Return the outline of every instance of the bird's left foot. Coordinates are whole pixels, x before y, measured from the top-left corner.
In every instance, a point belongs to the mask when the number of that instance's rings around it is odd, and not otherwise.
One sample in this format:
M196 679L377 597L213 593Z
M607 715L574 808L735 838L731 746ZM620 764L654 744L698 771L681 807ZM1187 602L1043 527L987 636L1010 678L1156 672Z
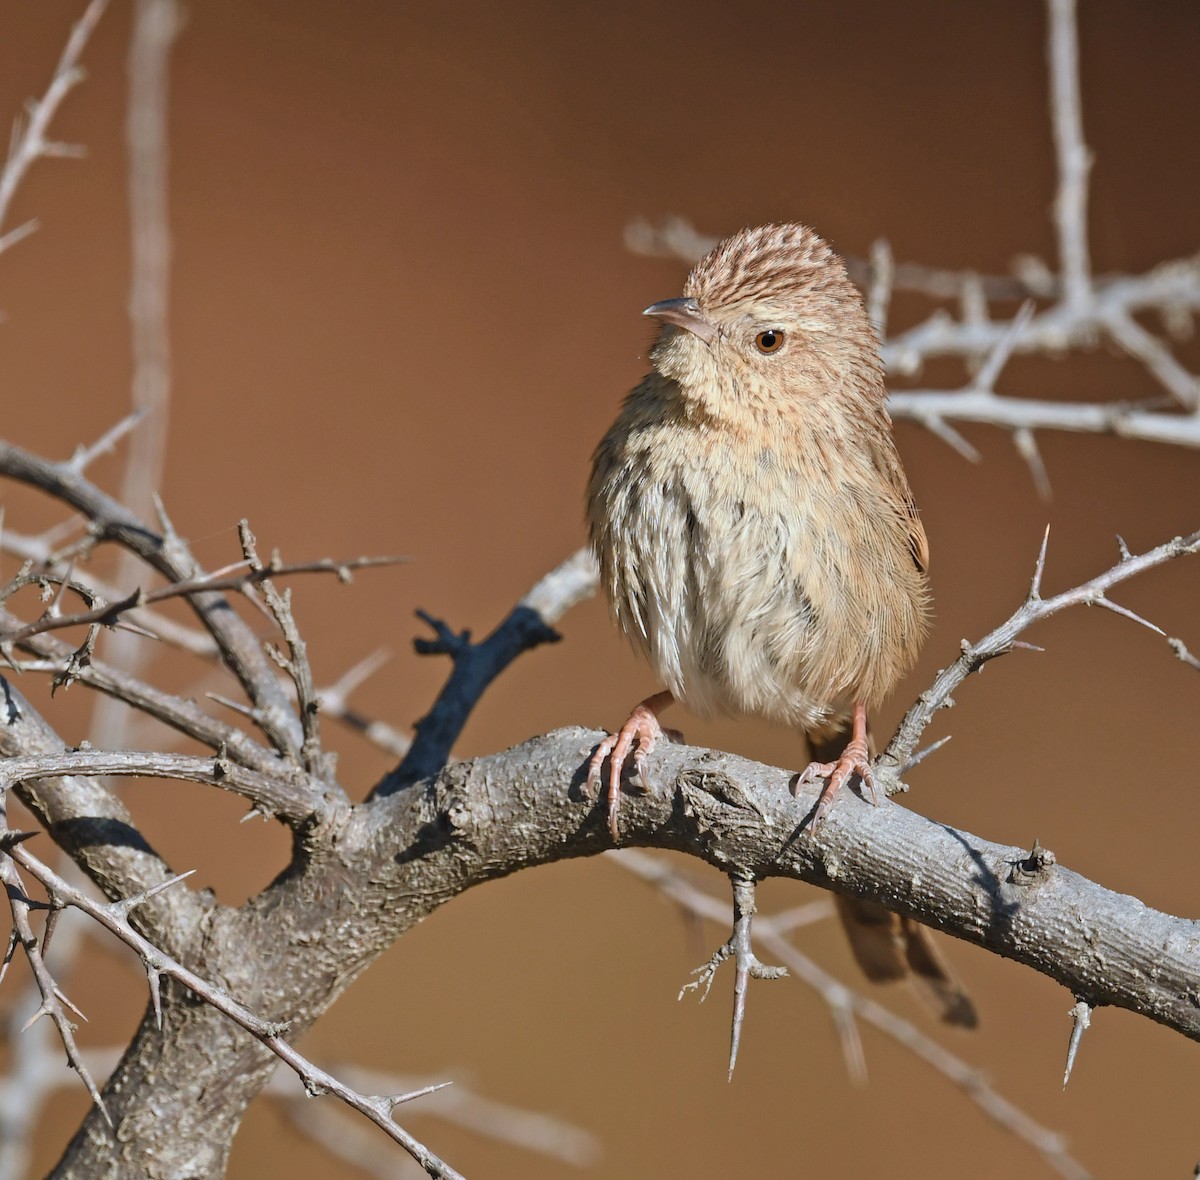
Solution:
M879 806L880 800L866 740L856 737L847 745L837 762L812 762L795 780L793 794L801 787L823 779L827 780L814 809L810 830L815 830L830 808L836 795L852 776L857 775L866 789L870 792L873 804Z

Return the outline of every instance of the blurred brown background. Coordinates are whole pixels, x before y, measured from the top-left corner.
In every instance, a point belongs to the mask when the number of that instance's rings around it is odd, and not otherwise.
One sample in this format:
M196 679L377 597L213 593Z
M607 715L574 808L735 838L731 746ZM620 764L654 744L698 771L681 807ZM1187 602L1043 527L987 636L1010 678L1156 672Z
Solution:
M1020 251L1054 260L1043 8L1037 3L606 4L215 0L193 4L173 61L171 91L172 341L175 377L165 498L177 526L212 566L236 559L239 516L288 558L402 551L414 562L340 587L314 578L297 587L298 611L320 679L328 682L381 643L397 655L355 698L361 708L405 726L425 710L446 668L410 653L417 605L481 632L582 539L581 494L591 449L646 363L645 304L678 293L684 267L626 253L622 228L637 215L683 214L712 234L771 219L804 219L850 254L887 235L899 259L1001 272ZM529 872L461 898L409 935L340 1002L303 1045L320 1059L471 1080L482 1092L589 1127L606 1145L590 1177L1048 1175L1045 1165L908 1053L866 1031L869 1086L850 1085L825 1007L795 982L753 988L738 1075L725 1083L730 975L703 1008L674 998L699 956L676 912L612 865L598 859ZM1076 611L1031 636L1048 650L992 664L937 724L955 740L913 776L908 805L996 840L1047 845L1068 866L1177 915L1197 913L1195 728L1200 682L1155 636L1104 612ZM60 457L109 428L128 407L127 257L123 132L128 6L116 1L84 57L90 77L66 104L55 135L88 145L88 160L39 163L19 195L13 221L36 215L42 230L0 258L6 438ZM989 631L1023 595L1046 519L1054 523L1046 587L1061 589L1111 563L1118 531L1138 550L1200 524L1200 455L1166 447L1066 435L1041 439L1056 498L1043 505L1003 433L968 430L986 458L975 468L916 426L899 426L900 445L931 539L938 625L918 669L876 726L883 733L963 638ZM1067 1092L1060 1087L1071 997L1045 978L958 943L949 948L980 1003L982 1032L951 1044L1037 1119L1064 1132L1097 1177L1188 1176L1200 1155L1198 1046L1126 1012L1099 1012ZM1085 131L1095 149L1091 242L1097 270L1138 270L1197 249L1200 6L1086 2L1080 15ZM562 644L524 657L482 702L458 752L485 753L563 724L613 725L653 685L592 601L565 617ZM196 787L161 783L128 792L153 842L232 903L271 880L287 856L281 832L238 820L240 804ZM80 2L0 4L0 114L43 90ZM1013 363L1000 388L1052 397L1133 398L1158 392L1140 367L1104 352L1080 359ZM121 952L97 947L70 985L93 1046L127 1037L146 1001L142 976ZM234 1147L231 1176L360 1175L308 1144L260 1101ZM564 1168L446 1127L411 1107L404 1123L470 1177L560 1176ZM1161 569L1116 596L1200 650L1200 566ZM787 766L804 757L795 736L742 721L707 725L680 717L688 738ZM51 1164L86 1105L76 1084L53 1102L39 1137L38 1174ZM352 735L337 736L343 782L360 797L388 764ZM857 986L839 931L825 923L802 934L802 947ZM69 741L86 732L83 688L51 712ZM5 488L9 526L31 532L46 508ZM765 888L767 908L801 900L800 886ZM929 1029L924 1012L903 992L888 1001ZM957 365L935 365L926 383L961 382ZM696 862L680 864L717 891L721 880ZM119 468L110 461L93 474L113 487ZM202 669L167 672L188 684Z

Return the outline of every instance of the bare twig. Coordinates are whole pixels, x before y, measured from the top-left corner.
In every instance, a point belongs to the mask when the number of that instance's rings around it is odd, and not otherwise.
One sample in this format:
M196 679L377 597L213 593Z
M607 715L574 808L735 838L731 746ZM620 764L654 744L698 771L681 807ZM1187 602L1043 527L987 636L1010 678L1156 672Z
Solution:
M333 685L318 689L317 694L322 713L339 721L363 735L367 740L397 759L404 758L411 746L411 739L395 727L378 719L369 717L350 705L350 695L391 657L387 649L379 649L351 668Z
M1058 168L1059 186L1054 208L1062 272L1063 302L1077 310L1087 306L1091 297L1091 275L1087 238L1087 186L1092 157L1083 139L1075 0L1048 0L1050 28L1048 42L1050 65L1052 122Z
M873 244L870 259L870 281L867 292L868 316L881 339L886 337L888 315L895 277L895 264L890 245L887 240L880 238Z
M889 410L894 418L911 420L927 425L930 420L989 424L1016 432L1023 430L1044 430L1104 434L1200 449L1200 417L1141 408L1135 403L1105 403L1057 402L999 395L984 391L922 391L892 392L889 398Z
M64 150L64 146L47 140L46 133L64 98L84 78L79 59L106 7L108 0L92 0L73 28L57 65L50 85L43 96L30 104L26 120L15 125L8 157L0 177L0 226L4 224L14 194L33 163L41 158L74 154ZM6 245L10 245L30 230L22 227L17 231L10 231Z
M1192 653L1181 639L1171 637L1168 641L1177 658L1186 665L1196 670L1200 671L1200 659Z
M601 1146L593 1135L561 1119L483 1097L469 1085L455 1079L453 1085L438 1090L413 1110L413 1118L436 1118L497 1142L507 1144L573 1167L586 1167L598 1158ZM329 1068L346 1082L361 1091L377 1093L412 1092L430 1087L430 1080L382 1073L345 1062ZM290 1075L280 1073L265 1092L289 1100L289 1111L300 1130L321 1108L294 1098L296 1084ZM380 1175L393 1176L396 1162L394 1153L370 1152L370 1142L378 1142L377 1136L361 1137L353 1146L367 1158L379 1161ZM320 1136L335 1153L341 1155L335 1135L345 1136L352 1126L361 1126L331 1109L328 1121L329 1137Z
M793 946L785 935L790 928L785 915L757 916L754 937L828 1005L840 1038L851 1077L860 1083L865 1080L865 1061L854 1023L855 1016L904 1046L961 1089L964 1095L1004 1129L1034 1148L1061 1175L1076 1180L1087 1180L1088 1172L1069 1154L1061 1136L1044 1127L997 1092L980 1071L929 1038L908 1021L839 982ZM668 866L643 852L625 849L604 854L622 868L657 887L668 898L696 916L725 926L732 918L728 905L697 889Z
M239 572L217 571L148 591L138 589L114 602L106 602L89 610L67 615L48 610L36 621L10 631L0 627L0 644L19 644L37 635L78 626L97 624L106 627L113 627L128 614L150 605L202 592L244 591L250 587L267 583L273 578L315 573L333 574L341 581L348 581L353 570L399 564L407 559L398 557L362 557L344 560L325 559L299 563L283 563L275 557L267 564L257 562L257 558L239 563L231 568ZM38 573L26 576L24 584L49 583L72 589L87 601L96 597L96 588L91 584L77 580L69 575Z
M108 1119L108 1115L95 1082L81 1058L73 1034L76 1027L68 1015L68 1011L84 1019L82 1014L60 989L45 962L42 946L32 928L30 913L35 904L27 896L13 857L20 841L35 833L14 832L7 828L7 808L0 800L0 819L3 823L3 830L0 834L0 879L5 886L12 918L12 933L4 961L6 968L16 946L20 945L32 971L40 997L40 1003L25 1024L26 1029L43 1016L49 1016L60 1038L70 1066L80 1078L92 1099Z
M141 424L131 438L119 494L122 504L141 517L153 510L153 497L161 486L166 457L171 378L168 315L170 252L167 157L169 60L172 46L182 23L176 0L135 0L127 69L129 84L125 125L128 157L128 203L130 230L130 286L128 308L131 329L132 407ZM114 699L104 697L96 703L92 732L114 747L126 743L133 716ZM149 662L151 652L123 627L107 639L105 654L112 664L136 675ZM136 581L138 558L127 550L121 554L114 577L119 585Z
M745 1012L746 996L750 978L773 980L788 975L786 968L765 965L754 955L752 941L752 922L757 909L755 897L756 888L753 879L735 875L731 880L733 888L733 921L731 936L712 956L709 961L693 971L698 978L684 985L679 994L679 1000L690 991L699 991L701 1002L707 997L717 970L722 962L731 957L735 960L734 1007L732 1017L728 1080L732 1080L739 1048Z
M164 534L158 534L137 517L73 470L68 463L54 463L0 440L0 474L36 487L75 508L90 520L95 537L125 546L169 581L183 582L202 573L190 550L161 513ZM186 599L221 649L223 662L235 674L257 709L261 727L276 749L285 754L295 754L302 739L299 722L276 676L269 665L254 634L218 592L200 590Z
M1040 591L1041 576L1045 561L1046 541L1042 545L1032 586L1026 600L1007 620L977 643L972 644L964 640L960 657L940 673L934 683L906 713L882 758L894 767L908 763L922 734L937 711L952 703L952 694L961 683L990 660L1011 650L1018 636L1032 624L1071 606L1094 605L1124 615L1160 633L1159 629L1105 597L1112 587L1127 579L1175 558L1200 551L1200 531L1187 536L1178 537L1138 556L1125 556L1114 566L1086 582L1050 598L1042 598Z
M294 826L326 816L330 801L312 785L299 783L282 766L275 776L248 769L219 754L216 758L154 752L116 751L83 749L52 756L17 757L0 760L0 791L26 780L40 780L72 776L137 776L197 782L222 788L249 800L260 813L277 817Z
M261 584L268 606L287 644L288 654L285 658L271 649L274 657L293 682L298 702L303 738L300 750L300 763L307 773L322 776L331 772L321 751L318 714L319 703L306 646L292 613L290 589L280 594L269 577L262 577ZM244 556L252 572L268 570L258 556L255 538L244 518L238 526Z
M21 645L40 659L20 665L23 670L49 671L62 683L80 682L122 700L128 705L201 742L215 750L224 748L228 757L252 769L270 773L279 766L276 756L241 730L216 720L186 698L165 692L132 676L112 668L101 661L89 658L86 662L77 659L78 654L52 635L34 636ZM0 609L0 628L15 628L22 625L19 619Z
M52 1024L44 1021L27 1024L42 1003L36 980L31 979L17 995L7 997L9 1006L2 1019L2 1035L10 1064L0 1079L0 1180L21 1180L32 1173L33 1135L50 1096L63 1087L75 1084L72 1075L63 1069L62 1049L55 1040ZM81 920L63 923L55 938L52 953L43 947L49 970L60 986L75 957L86 923ZM83 1050L80 1057L94 1077L107 1076L106 1062L97 1063L95 1052Z

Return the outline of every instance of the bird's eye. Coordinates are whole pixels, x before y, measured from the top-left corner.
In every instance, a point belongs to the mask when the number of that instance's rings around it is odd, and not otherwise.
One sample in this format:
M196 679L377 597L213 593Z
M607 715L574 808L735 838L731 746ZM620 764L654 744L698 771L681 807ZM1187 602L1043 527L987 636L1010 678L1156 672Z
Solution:
M768 329L757 334L755 338L755 344L760 353L769 354L779 351L784 342L784 333L778 329Z

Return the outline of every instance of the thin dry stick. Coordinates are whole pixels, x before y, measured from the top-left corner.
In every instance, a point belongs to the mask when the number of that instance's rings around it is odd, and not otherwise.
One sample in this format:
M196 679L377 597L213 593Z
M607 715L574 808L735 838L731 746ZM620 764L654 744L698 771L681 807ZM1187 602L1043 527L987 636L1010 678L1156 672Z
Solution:
M435 1118L496 1142L519 1148L561 1163L580 1168L593 1164L600 1155L601 1145L594 1135L562 1119L487 1098L456 1079L453 1085L439 1089L412 1112L414 1117ZM414 1092L431 1086L429 1079L385 1073L349 1063L339 1063L329 1068L347 1083L362 1091L377 1093ZM263 1091L275 1097L295 1098L296 1083L293 1076L279 1072ZM339 1123L344 1133L353 1123L338 1107L330 1108L330 1124ZM295 1113L298 1124L314 1113L310 1105L291 1101L288 1105ZM388 1155L395 1166L395 1154L389 1151Z
M253 586L266 583L272 578L317 573L334 575L342 582L349 582L353 571L402 564L407 558L386 556L364 556L350 559L325 559L296 563L284 563L275 556L268 565L247 560L226 568L148 591L138 589L114 602L106 602L91 609L66 615L55 609L48 609L37 621L12 630L0 630L0 645L20 644L37 635L73 627L97 624L107 627L116 626L125 616L146 606L206 591L242 592ZM7 599L13 591L28 585L54 585L73 590L87 601L97 596L94 585L76 580L73 569L66 576L36 572L21 575L0 590L0 601Z
M757 941L821 996L830 1008L845 1051L851 1076L861 1082L865 1077L861 1045L852 1024L855 1016L908 1048L955 1085L998 1124L1034 1149L1061 1175L1074 1180L1089 1180L1089 1173L1067 1151L1062 1137L1041 1125L994 1090L979 1071L923 1034L911 1023L840 983L799 951L785 937L786 931L772 916L758 916L754 931ZM617 865L659 889L669 899L699 917L727 926L732 916L728 905L699 890L656 858L632 849L606 853Z
M520 654L544 643L559 641L552 624L571 606L594 593L598 585L598 572L590 549L580 549L537 582L488 638L472 644L469 631L457 635L443 622L420 610L416 613L433 629L436 638L413 641L418 654L448 654L453 662L451 674L429 713L417 723L415 739L401 763L375 787L373 794L388 795L438 771L446 761L473 708L494 679Z
M1091 274L1087 238L1087 195L1091 156L1083 139L1075 0L1049 0L1049 27L1048 50L1050 62L1052 122L1059 176L1059 188L1054 207L1062 277L1063 302L1080 311L1091 302Z
M23 781L79 776L108 776L143 777L195 782L228 790L250 801L258 813L277 817L294 827L330 817L330 800L314 784L297 782L286 766L280 765L273 774L250 770L219 754L216 758L156 752L116 751L81 749L58 754L0 759L0 790L6 790Z
M182 14L175 0L136 0L127 66L129 86L126 115L126 133L131 263L129 303L132 363L132 408L139 417L139 429L131 436L119 497L123 504L138 515L148 515L153 507L153 496L161 486L166 457L171 377L168 323L169 270L171 249L168 216L168 88L170 51L182 26ZM118 701L105 698L97 702L92 732L113 746L124 744L131 715ZM136 674L145 666L151 651L123 630L111 636L104 648L110 663ZM138 559L125 551L118 563L115 582L127 585L137 577Z
M126 547L169 581L181 582L197 576L202 572L184 541L159 506L161 535L81 475L70 464L51 461L0 440L0 474L28 484L69 505L88 518L95 537ZM186 600L221 649L223 662L233 672L257 709L258 723L275 748L286 757L297 758L301 734L298 720L254 633L218 592L200 591L188 596Z
M18 119L14 127L8 156L0 178L0 227L6 219L13 196L34 162L45 157L79 155L79 149L45 139L48 129L64 98L83 78L83 72L79 65L79 59L106 7L109 0L92 0L77 23L73 27L50 84L42 98L30 103L25 121ZM32 224L6 235L5 247L32 231Z
M43 1016L49 1016L58 1034L71 1069L79 1076L88 1092L108 1121L108 1115L95 1082L82 1060L73 1034L77 1026L70 1019L68 1011L84 1020L83 1014L60 989L45 962L44 943L49 938L50 926L48 920L44 939L40 942L32 928L30 913L33 908L45 908L29 899L13 858L21 841L35 834L12 831L7 826L7 794L0 799L0 874L7 895L12 921L10 937L0 968L0 980L4 978L17 946L21 947L31 970L41 1001L23 1026L23 1032Z
M0 1180L22 1180L32 1174L32 1143L35 1130L51 1094L74 1081L63 1070L62 1050L55 1040L51 1024L41 1020L28 1027L41 1003L36 981L32 979L17 996L9 998L9 1007L3 1018L3 1039L9 1054L9 1067L0 1077ZM51 972L58 981L76 958L76 950L86 924L82 922L62 923L55 936ZM80 1055L94 1077L106 1076L107 1070L98 1067L93 1052L85 1050Z
M307 773L321 775L325 772L325 761L321 749L318 715L319 702L305 643L296 624L292 610L290 589L280 594L269 577L264 577L260 582L269 609L289 649L286 657L271 647L268 651L293 682L298 704L303 736L300 752L301 763ZM244 556L252 572L266 571L268 567L258 557L255 538L244 518L239 524L239 534ZM269 565L277 565L277 557Z
M319 688L317 694L322 713L339 721L397 760L402 759L411 747L411 739L394 726L365 714L350 705L350 696L364 681L392 657L387 649L379 649L349 669L331 686Z
M923 693L905 715L881 758L894 767L909 762L922 734L938 711L953 704L952 694L963 681L989 661L1014 649L1018 636L1033 624L1071 606L1084 605L1097 606L1130 619L1162 635L1161 629L1108 598L1108 591L1123 581L1173 559L1200 551L1200 531L1167 542L1136 557L1122 546L1121 560L1114 566L1086 582L1050 598L1043 598L1041 592L1049 535L1047 527L1028 594L1023 603L1007 620L977 643L962 641L961 654L955 662L940 672L931 688Z

